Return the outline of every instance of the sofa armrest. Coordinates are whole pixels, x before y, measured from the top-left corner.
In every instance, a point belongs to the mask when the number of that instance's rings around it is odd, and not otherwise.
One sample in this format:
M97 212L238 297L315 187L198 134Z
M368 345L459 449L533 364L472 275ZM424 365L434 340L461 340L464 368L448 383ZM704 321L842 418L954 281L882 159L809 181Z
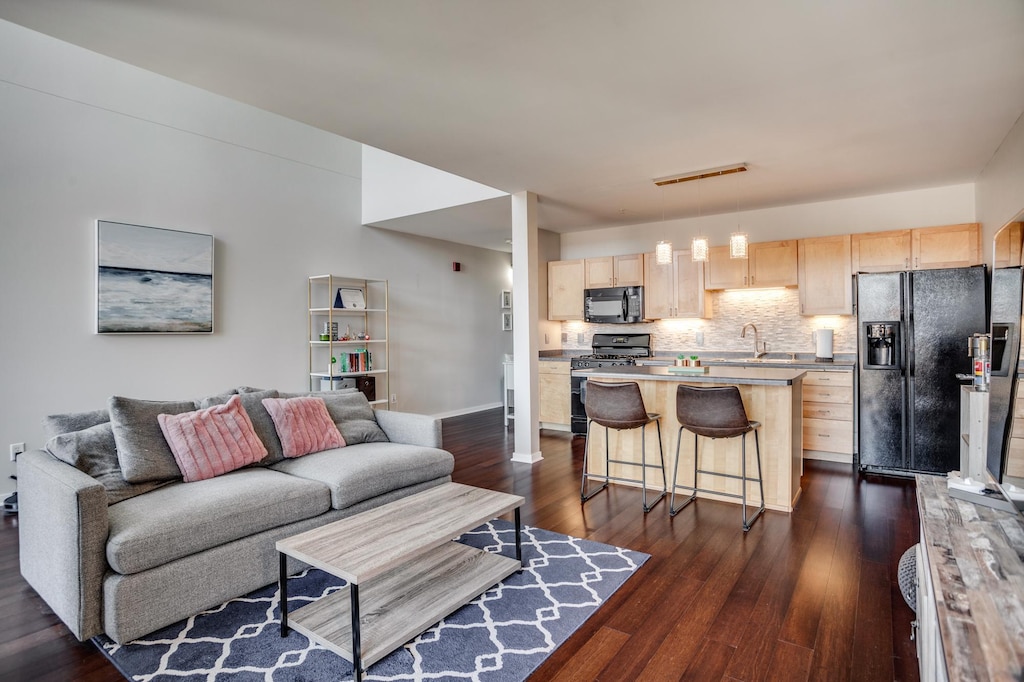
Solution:
M418 414L383 410L375 410L375 416L379 425L392 442L438 448L442 448L442 435L441 420L430 416Z
M25 452L18 460L20 570L22 575L80 641L102 633L102 581L107 568L105 549L109 529L106 490L96 479L40 450Z

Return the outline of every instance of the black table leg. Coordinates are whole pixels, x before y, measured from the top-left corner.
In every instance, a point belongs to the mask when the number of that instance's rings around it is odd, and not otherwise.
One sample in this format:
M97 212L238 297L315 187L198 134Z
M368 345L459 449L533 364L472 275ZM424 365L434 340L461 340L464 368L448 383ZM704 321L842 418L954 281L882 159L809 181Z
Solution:
M355 682L362 681L361 641L359 608L358 585L353 582L350 585L350 596L352 636L352 646L354 677Z
M289 632L287 615L288 609L287 580L287 557L283 552L279 552L279 585L281 618L281 637L287 637Z
M514 511L515 527L516 558L520 563L520 570L522 567L521 531L521 523L520 508L516 507Z

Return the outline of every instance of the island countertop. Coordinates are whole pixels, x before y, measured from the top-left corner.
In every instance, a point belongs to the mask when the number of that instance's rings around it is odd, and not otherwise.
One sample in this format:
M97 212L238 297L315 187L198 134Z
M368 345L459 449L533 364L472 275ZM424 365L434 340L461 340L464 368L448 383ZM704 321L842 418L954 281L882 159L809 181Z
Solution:
M806 370L776 367L726 366L706 366L706 372L686 372L663 366L615 366L573 370L577 375L596 379L670 381L676 382L746 385L790 385L801 380Z

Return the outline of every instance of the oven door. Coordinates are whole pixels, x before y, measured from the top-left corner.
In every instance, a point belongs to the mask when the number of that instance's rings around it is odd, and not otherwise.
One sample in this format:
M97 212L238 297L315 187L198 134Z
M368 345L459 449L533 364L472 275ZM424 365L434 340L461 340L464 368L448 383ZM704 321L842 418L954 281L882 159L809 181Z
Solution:
M571 399L570 430L573 435L586 435L587 419L585 407L586 378L571 371Z

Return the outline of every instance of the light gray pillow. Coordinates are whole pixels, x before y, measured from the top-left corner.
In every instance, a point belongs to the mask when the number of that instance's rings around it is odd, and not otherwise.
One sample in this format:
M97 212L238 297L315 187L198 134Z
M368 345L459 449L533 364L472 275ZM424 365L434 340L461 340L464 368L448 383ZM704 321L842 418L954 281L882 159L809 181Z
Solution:
M107 401L119 461L123 476L128 482L135 483L151 481L164 481L181 479L182 475L157 420L159 414L180 414L198 409L193 401L150 401L114 396Z
M261 391L249 392L242 392L238 394L243 407L252 422L254 430L266 448L268 453L257 465L268 465L284 460L283 448L272 419L261 400L265 398L276 398L280 396L275 389ZM200 408L206 408L212 406L226 403L230 397L212 396L201 401Z
M75 467L100 482L105 488L109 505L140 495L170 483L170 481L159 481L133 484L124 480L119 463L111 424L106 422L78 431L56 435L49 440L45 447L54 457Z
M331 391L322 392L294 393L280 393L279 397L286 398L301 396L312 396L322 398L332 419L341 431L347 446L367 442L388 442L389 440L376 421L374 411L363 392Z
M60 434L75 432L83 430L99 424L110 422L109 412L105 409L86 412L49 415L43 419L43 428L45 437L48 440Z

